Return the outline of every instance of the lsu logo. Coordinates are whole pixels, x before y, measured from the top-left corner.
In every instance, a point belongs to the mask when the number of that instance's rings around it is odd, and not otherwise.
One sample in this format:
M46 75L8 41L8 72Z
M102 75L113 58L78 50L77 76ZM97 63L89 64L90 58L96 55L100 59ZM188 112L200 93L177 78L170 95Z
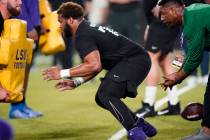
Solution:
M21 50L17 49L16 54L15 60L16 58L16 60L14 64L14 68L17 69L25 69L26 64L26 60L27 50L25 49L19 49Z
M26 56L27 50L25 49L18 50L17 48L16 55L16 60L26 60Z

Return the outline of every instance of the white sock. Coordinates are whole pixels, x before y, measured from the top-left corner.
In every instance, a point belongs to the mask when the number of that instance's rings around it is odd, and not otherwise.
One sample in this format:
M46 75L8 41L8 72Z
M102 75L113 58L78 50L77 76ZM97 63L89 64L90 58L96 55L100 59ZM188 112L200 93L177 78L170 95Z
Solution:
M175 86L170 90L168 87L167 92L168 96L167 96L170 104L172 105L176 105L179 101L178 100L177 91L177 87Z
M157 88L156 86L146 86L145 91L145 93L144 102L150 104L148 105L153 106L155 101Z

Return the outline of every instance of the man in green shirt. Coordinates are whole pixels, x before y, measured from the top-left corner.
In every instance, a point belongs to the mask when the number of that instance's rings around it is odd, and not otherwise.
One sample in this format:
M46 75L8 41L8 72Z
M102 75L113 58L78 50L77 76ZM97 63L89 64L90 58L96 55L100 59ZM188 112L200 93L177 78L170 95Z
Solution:
M180 83L191 73L198 67L202 60L202 56L205 50L210 50L210 5L204 4L194 4L188 7L184 7L181 1L175 0L163 0L159 3L160 7L160 17L162 21L170 25L179 24L183 24L183 32L185 39L186 37L188 51L184 62L181 68L176 72L169 75L164 76L165 81L161 84L165 89L170 88L179 83ZM202 127L199 132L194 135L183 138L182 140L210 140L210 80L207 84L204 100L204 116L202 122Z

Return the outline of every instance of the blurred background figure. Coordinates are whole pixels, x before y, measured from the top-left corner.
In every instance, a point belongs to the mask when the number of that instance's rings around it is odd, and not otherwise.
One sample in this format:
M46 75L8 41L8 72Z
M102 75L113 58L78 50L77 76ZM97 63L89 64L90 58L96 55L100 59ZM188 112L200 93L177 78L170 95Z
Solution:
M10 124L5 121L1 119L0 120L0 140L13 140L14 137L13 130Z
M207 51L205 51L203 55L202 62L200 66L200 68L201 76L199 77L198 69L195 70L187 79L187 83L188 85L197 84L201 83L202 84L206 85L208 80L209 63L209 52ZM185 6L189 6L194 3L205 3L210 4L210 0L184 0L184 2ZM184 40L183 38L183 47L186 53L187 53L186 42L185 38Z
M176 71L175 70L172 66L172 62L174 58L173 55L173 51L177 41L178 41L181 30L180 26L170 26L162 22L159 18L159 11L158 0L144 0L143 4L146 17L147 21L147 27L145 31L145 37L144 35L145 43L145 47L149 54L152 61L152 65L149 74L147 75L144 100L142 102L142 107L136 111L140 114L144 113L144 117L149 117L157 115L157 113L154 109L154 105L156 100L157 87L160 81L160 74L161 76L160 69L164 73L162 74L167 75ZM159 115L175 115L180 113L180 105L178 97L176 93L176 87L175 87L171 90L167 90L168 104L167 108L164 109L158 112Z
M107 23L110 27L114 29L120 33L134 41L139 42L137 43L143 44L143 35L146 25L145 20L146 22L142 6L142 0L109 0L110 10Z
M22 0L22 5L21 7L22 11L21 15L17 17L12 17L15 18L16 18L24 20L27 22L27 37L33 39L35 43L34 49L34 53L37 49L37 47L36 45L38 41L40 33L41 27L40 17L39 10L39 0ZM24 87L23 95L24 93L24 98L22 102L15 103L11 103L11 107L9 113L9 118L19 118L23 119L34 118L42 116L43 114L40 112L35 111L30 108L26 103L26 93L28 85L28 81L30 69L31 66L26 66L26 73Z
M99 25L105 25L107 21L107 17L109 12L109 0L84 0L84 10L85 8L86 19L87 19L92 23Z

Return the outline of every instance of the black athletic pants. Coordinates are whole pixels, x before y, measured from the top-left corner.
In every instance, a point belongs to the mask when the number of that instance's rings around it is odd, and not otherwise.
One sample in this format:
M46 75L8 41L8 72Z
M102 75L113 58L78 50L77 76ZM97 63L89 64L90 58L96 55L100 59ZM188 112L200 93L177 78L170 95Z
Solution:
M127 89L126 80L125 82L121 82L119 83L114 81L110 79L104 78L99 88L95 98L97 104L103 108L111 112L120 123L128 130L133 129L131 128L135 127L136 118L134 113L119 99L127 97L126 96Z
M123 60L114 66L106 75L102 80L98 90L96 94L96 98L95 99L97 104L103 108L111 112L114 117L123 125L125 129L129 130L136 126L137 117L135 115L121 100L122 98L131 97L136 97L137 93L137 88L143 81L147 75L150 69L151 65L150 57L149 56L146 52L147 51L142 51L142 53L137 54L139 55L134 55L131 57Z

